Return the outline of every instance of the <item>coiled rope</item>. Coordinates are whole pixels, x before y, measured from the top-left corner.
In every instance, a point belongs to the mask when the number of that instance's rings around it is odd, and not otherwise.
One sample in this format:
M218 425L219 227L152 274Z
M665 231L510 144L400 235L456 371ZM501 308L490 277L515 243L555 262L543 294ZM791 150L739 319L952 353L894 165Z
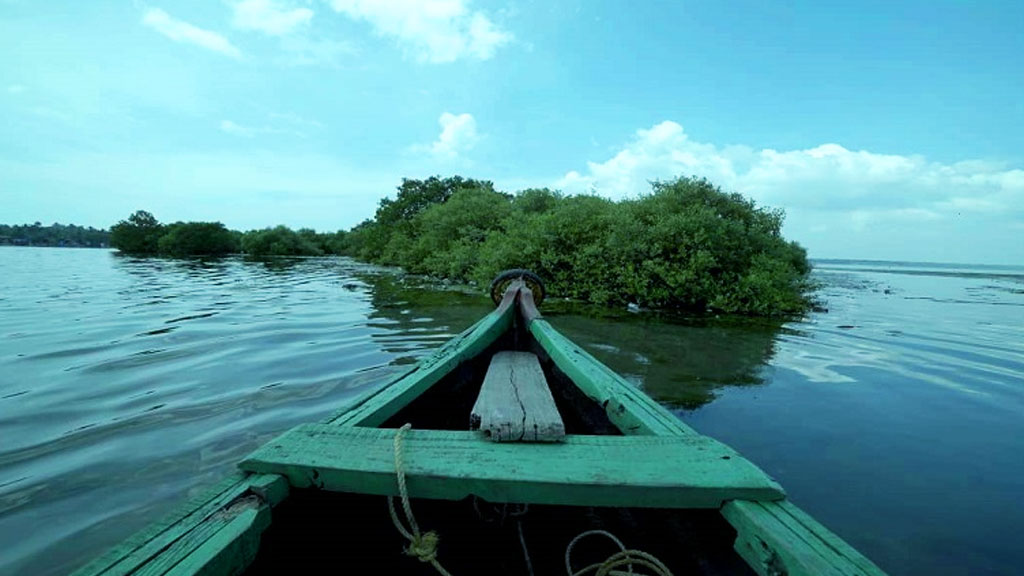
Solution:
M566 550L565 559L566 570L569 576L582 576L592 572L597 576L613 576L632 575L634 566L642 567L651 570L654 576L673 576L670 570L656 557L648 553L638 550L627 549L619 539L609 532L602 530L590 530L580 534L571 541ZM601 562L592 564L574 572L571 563L571 554L574 546L587 536L602 535L611 539L621 550ZM626 571L616 569L621 567L626 567Z

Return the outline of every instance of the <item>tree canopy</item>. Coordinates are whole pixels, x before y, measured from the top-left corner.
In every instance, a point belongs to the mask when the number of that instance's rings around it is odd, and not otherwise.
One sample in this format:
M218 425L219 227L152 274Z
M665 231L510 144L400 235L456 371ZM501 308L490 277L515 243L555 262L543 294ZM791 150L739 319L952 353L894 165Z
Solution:
M143 210L137 210L127 220L123 220L111 227L111 245L122 252L132 255L150 255L157 254L159 250L159 241L164 232L164 228L151 213Z
M651 191L637 198L616 202L594 195L564 196L548 189L531 189L512 195L495 191L490 182L459 178L402 181L395 199L383 199L375 217L350 230L346 252L372 262L400 266L411 272L486 285L501 269L529 268L545 279L552 294L600 303L764 315L800 314L809 304L809 266L804 248L781 237L784 212L760 207L740 194L724 192L704 178L680 178L652 183Z
M228 229L222 222L177 222L170 224L161 224L152 213L140 210L111 228L111 245L126 254L136 256L164 256L179 257L202 256L222 256L241 252L253 256L314 256L343 253L346 245L346 233L342 231L334 233L319 233L314 230L306 228L295 231L285 226L242 232Z
M33 246L94 247L107 247L110 242L110 231L71 224L54 223L46 227L39 222L32 224L16 225L8 225L0 224L0 244L11 244Z
M165 227L163 234L159 238L157 246L160 253L176 257L195 256L221 256L238 252L239 244L239 238L219 222L176 222Z

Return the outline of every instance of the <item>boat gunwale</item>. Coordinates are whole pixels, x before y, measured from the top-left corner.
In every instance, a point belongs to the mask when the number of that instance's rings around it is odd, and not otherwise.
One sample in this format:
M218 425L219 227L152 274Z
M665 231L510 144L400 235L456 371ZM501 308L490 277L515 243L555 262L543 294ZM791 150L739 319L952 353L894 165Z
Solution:
M686 436L699 434L673 414L560 333L546 321L534 305L532 291L519 279L509 286L497 308L409 369L395 376L383 385L356 396L325 422L330 425L376 427L397 413L466 361L483 352L509 330L524 330L577 389L604 409L611 423L625 435ZM850 576L884 576L884 572L844 541L787 500L764 502L732 500L721 507L722 514L738 533L733 548L759 576L830 574ZM170 522L160 521L142 530L77 571L77 575L122 573L102 560L124 551L115 564L127 573L146 567L153 557L135 558L126 549L130 544L139 550L154 536L154 527L163 527L158 534L177 529L185 539L191 529L180 530L179 522L198 509L193 502L190 507L169 515ZM188 560L195 574L220 564L222 554L208 554L209 558L199 558L200 551L211 548L200 543L177 561ZM243 480L258 478L286 479L278 475L248 475ZM252 530L245 531L245 537L258 539L263 526L254 535ZM220 488L211 496L206 496L204 501L214 500L224 489Z

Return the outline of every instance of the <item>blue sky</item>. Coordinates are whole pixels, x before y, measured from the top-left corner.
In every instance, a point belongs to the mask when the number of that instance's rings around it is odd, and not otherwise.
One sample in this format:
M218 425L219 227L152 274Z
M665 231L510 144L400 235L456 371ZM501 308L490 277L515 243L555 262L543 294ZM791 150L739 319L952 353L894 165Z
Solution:
M485 2L466 0L218 0L47 2L0 0L0 222L69 222L106 227L142 207L163 220L218 220L240 230L283 223L329 230L349 227L366 218L403 177L458 174L492 180L507 191L538 185L621 198L643 193L652 179L694 174L788 212L785 235L807 246L812 256L1015 264L1024 261L1024 47L1024 2L899 2Z

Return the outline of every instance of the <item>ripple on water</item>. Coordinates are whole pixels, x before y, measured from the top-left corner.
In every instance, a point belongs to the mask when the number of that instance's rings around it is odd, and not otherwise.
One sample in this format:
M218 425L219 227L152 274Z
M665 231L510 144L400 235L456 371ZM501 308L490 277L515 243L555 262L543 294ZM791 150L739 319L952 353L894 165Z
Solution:
M1 250L5 271L0 290L5 295L0 312L0 335L7 343L0 359L0 438L0 549L4 549L0 572L62 573L162 511L188 491L214 481L263 440L297 423L325 417L347 398L393 374L400 364L420 355L452 333L447 324L431 339L430 320L411 311L389 326L374 325L376 269L341 259L308 259L268 264L230 259L212 267L177 261L125 259L104 251ZM456 319L456 332L476 319L474 311ZM401 344L410 320L417 326ZM59 515L61 523L42 521ZM66 272L77 269L78 280ZM15 540L13 534L32 534Z
M0 249L0 439L0 573L63 574L221 477L260 443L296 424L326 417L349 399L401 371L493 308L485 297L423 290L386 272L344 259L193 262L123 258L104 251ZM697 427L734 445L783 482L794 499L895 573L966 573L977 566L961 558L986 557L995 565L1020 566L1024 558L990 527L998 518L1007 528L1024 522L1019 496L1024 490L1020 438L1024 437L1024 330L1022 274L1013 271L930 274L919 265L909 274L874 264L824 266L818 273L829 310L789 324L644 312L607 311L552 301L544 309L558 328L627 379L670 406ZM933 561L936 542L960 542L958 557Z

